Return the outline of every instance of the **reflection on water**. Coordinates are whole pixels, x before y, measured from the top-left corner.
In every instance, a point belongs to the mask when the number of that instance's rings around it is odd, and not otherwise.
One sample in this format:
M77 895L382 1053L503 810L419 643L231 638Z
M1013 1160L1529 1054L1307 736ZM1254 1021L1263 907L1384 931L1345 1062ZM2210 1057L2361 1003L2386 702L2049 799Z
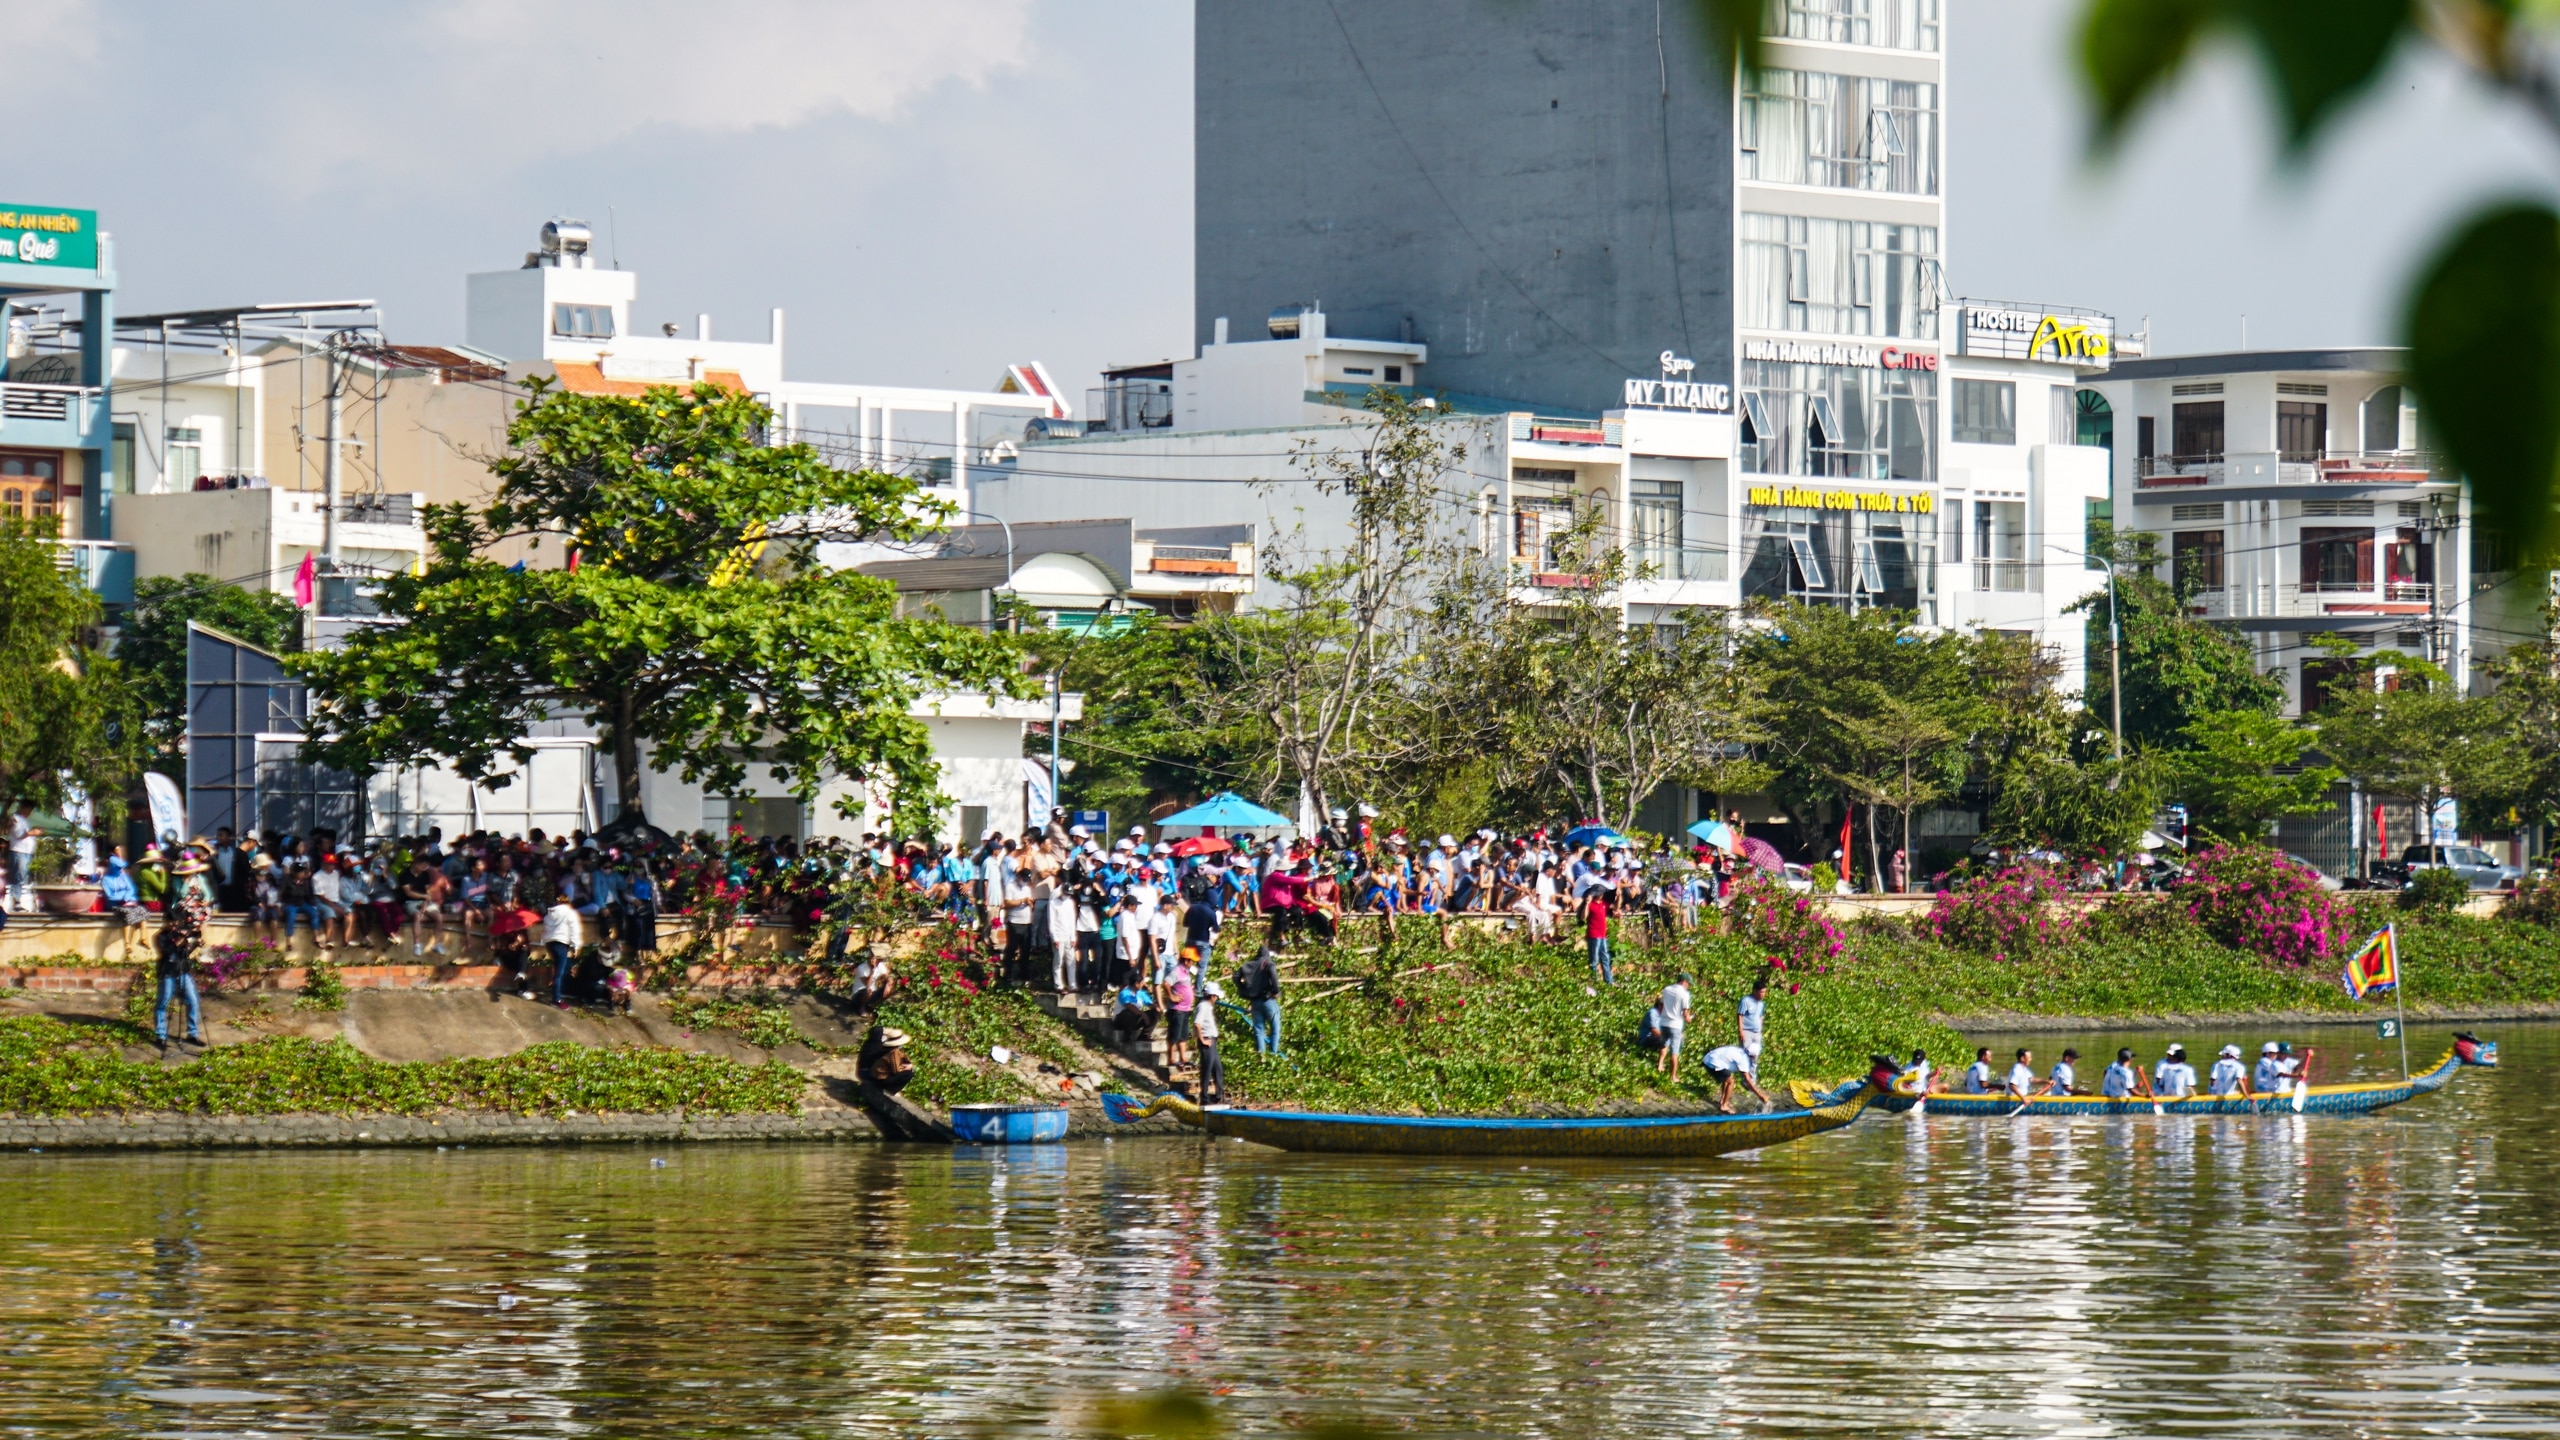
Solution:
M0 1433L934 1435L1038 1422L1098 1392L1184 1383L1215 1393L1241 1429L1265 1432L1347 1411L1432 1433L1574 1436L1799 1430L1962 1436L2299 1429L2392 1436L2560 1425L2560 1286L2554 1286L2560 1107L2542 1081L2560 1055L2560 1029L2503 1028L2506 1067L2374 1119L1866 1120L1839 1134L1723 1162L1563 1166L1295 1158L1236 1143L1124 1142L1002 1155L821 1146L245 1155L0 1158ZM2397 1065L2364 1034L2361 1071Z

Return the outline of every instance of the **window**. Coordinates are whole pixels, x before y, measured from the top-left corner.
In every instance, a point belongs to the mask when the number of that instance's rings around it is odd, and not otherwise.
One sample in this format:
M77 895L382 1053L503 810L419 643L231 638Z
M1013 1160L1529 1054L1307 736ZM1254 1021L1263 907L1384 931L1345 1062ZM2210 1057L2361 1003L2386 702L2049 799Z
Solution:
M1959 498L1942 502L1942 544L1945 549L1945 559L1950 563L1960 563L1965 559L1964 536L1965 502Z
M555 304L553 316L553 334L557 336L584 339L608 339L614 335L614 312L611 306Z
M1398 365L1390 365L1385 367L1384 379L1389 383L1401 383L1403 379L1403 367Z
M1834 43L1933 52L1939 49L1941 0L1770 0L1764 32L1769 35Z
M2066 385L2049 386L2049 416L2047 444L2068 445L2077 443L2077 423L2074 387Z
M1630 481L1631 539L1637 563L1651 567L1659 578L1679 579L1684 539L1685 484L1675 480L1635 479Z
M2137 459L2147 461L2156 457L2156 416L2139 416L2137 420Z
M2083 389L2076 392L2073 443L2112 450L2114 421L2111 405L2101 393L2094 390Z
M2026 509L2024 501L1975 500L1974 505L1974 588L1978 591L2021 592L2028 588Z
M61 454L50 451L0 452L0 516L23 518L50 517L56 513L61 473Z
M1895 371L1746 360L1741 371L1743 411L1746 418L1744 464L1750 473L1874 480L1935 481L1936 374L1923 371Z
M2375 556L2375 532L2369 528L2305 527L2300 531L2301 589L2305 592L2370 590L2374 582Z
M1779 183L1919 195L1938 194L1938 92L1933 83L1769 69L1744 74L1739 113L1741 179Z
M1956 379L1952 384L1952 439L1958 443L2012 445L2016 440L2015 383L2006 381Z
M2277 418L2280 459L2289 462L2306 463L2319 461L2326 449L2327 407L2323 402L2279 401Z
M2393 452L2401 449L2401 425L2402 387L2393 385L2376 390L2363 404L2362 447L2365 452Z
M168 427L165 433L166 448L163 471L164 477L163 490L190 490L203 474L201 429L194 427Z
M1375 367L1362 367L1344 366L1344 372L1345 376L1368 377L1375 377Z
M2217 530L2175 532L2172 537L2173 555L2172 577L2174 586L2182 593L2216 593L2225 589L2225 531Z
M2173 405L2173 457L2184 460L2221 461L2224 450L2224 401L2214 400L2177 403Z
M1936 228L1755 213L1740 216L1737 295L1740 326L1751 329L1933 340L1938 334L1939 281Z
M137 443L135 426L129 422L115 422L112 428L110 463L112 467L112 490L117 493L132 493L135 488L135 470Z
M2360 688L2360 667L2357 661L2341 658L2305 659L2301 666L2301 714L2310 715L2356 695Z

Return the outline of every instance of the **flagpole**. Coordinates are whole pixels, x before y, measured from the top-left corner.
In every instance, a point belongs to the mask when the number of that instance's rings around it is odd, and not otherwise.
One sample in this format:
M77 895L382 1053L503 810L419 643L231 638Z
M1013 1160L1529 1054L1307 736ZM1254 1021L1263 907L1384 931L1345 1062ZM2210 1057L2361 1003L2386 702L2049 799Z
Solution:
M2396 926L2395 922L2388 926L2393 963L2395 1006L2404 1080L2410 1076L2406 1036L2405 1005L2406 961L2397 944Z

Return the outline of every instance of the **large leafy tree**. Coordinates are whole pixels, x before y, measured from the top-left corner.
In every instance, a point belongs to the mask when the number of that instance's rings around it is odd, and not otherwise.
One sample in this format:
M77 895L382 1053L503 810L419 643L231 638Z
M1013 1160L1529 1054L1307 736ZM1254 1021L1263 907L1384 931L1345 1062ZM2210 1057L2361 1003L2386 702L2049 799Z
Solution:
M1083 694L1083 720L1063 729L1060 748L1076 764L1067 790L1076 805L1137 817L1159 802L1193 800L1221 790L1242 789L1269 801L1276 777L1268 765L1272 750L1256 716L1232 715L1225 725L1212 725L1205 716L1201 697L1230 683L1215 618L1186 622L1141 613L1125 626L1081 632L1053 628L1024 636L1038 669L1056 674L1064 689Z
M300 612L287 597L269 592L247 590L199 572L176 577L156 576L137 581L133 605L119 628L117 656L131 674L152 740L166 753L174 753L185 726L187 707L187 636L189 623L203 625L272 652L285 653L300 649Z
M2330 792L2342 775L2337 768L2303 761L2316 739L2313 731L2250 708L2200 716L2179 733L2179 747L2162 757L2169 793L2186 806L2193 826L2215 840L2249 844L2264 844L2268 829L2285 816L2319 813L2332 807Z
M124 667L95 648L102 610L97 597L60 566L50 524L0 516L0 807L61 809L76 795L120 798L142 755L140 711Z
M2494 695L2459 695L2441 670L2425 661L2381 651L2372 658L2376 668L2389 671L2385 685L2342 688L2318 718L2318 749L2370 795L2412 801L2427 815L2441 798L2452 797L2474 811L2503 812L2531 787L2534 757L2517 739L2514 713Z
M2120 635L2124 740L2128 747L2172 746L2199 717L2241 711L2277 715L2286 693L2281 681L2258 672L2250 648L2231 631L2188 614L2192 577L2158 578L2157 538L2137 531L2110 539L2118 574L2114 597ZM2102 590L2073 606L2087 612L2087 703L2091 714L2106 722L2114 713L2115 684L2109 655L2108 594Z
M908 479L833 467L808 446L765 444L772 413L756 400L706 384L630 397L563 394L533 382L511 425L494 498L482 508L435 507L428 520L433 555L421 574L383 581L383 610L398 623L365 628L343 648L295 657L314 694L312 758L346 769L447 759L474 780L506 774L530 758L522 738L551 717L584 717L613 754L623 813L639 813L644 763L715 790L738 789L750 763L766 763L805 800L833 775L853 776L887 799L899 828L926 828L940 801L928 729L907 711L923 691L1003 692L1021 685L1011 638L900 613L889 582L814 563L819 539L912 538L942 517ZM497 546L520 538L568 552L561 565L509 567L489 558Z

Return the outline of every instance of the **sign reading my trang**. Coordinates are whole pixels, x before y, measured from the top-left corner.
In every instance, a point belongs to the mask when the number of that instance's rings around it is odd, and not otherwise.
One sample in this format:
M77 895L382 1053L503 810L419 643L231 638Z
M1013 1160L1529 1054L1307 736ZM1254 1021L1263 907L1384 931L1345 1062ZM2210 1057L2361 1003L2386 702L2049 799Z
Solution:
M1765 485L1747 487L1746 504L1767 507L1928 514L1934 513L1934 493L1926 491L1901 493L1818 489L1807 487Z
M1660 379L1629 378L1624 381L1623 404L1634 407L1730 414L1732 407L1731 388L1726 384L1693 381L1694 362L1667 349L1660 354L1661 375Z
M2085 369L2108 369L2113 361L2112 316L2088 314L2055 315L2033 310L1977 305L1964 308L1960 338L1960 353L1971 356L2025 360L2059 361Z
M94 211L0 205L0 261L78 269L97 268L96 215Z

